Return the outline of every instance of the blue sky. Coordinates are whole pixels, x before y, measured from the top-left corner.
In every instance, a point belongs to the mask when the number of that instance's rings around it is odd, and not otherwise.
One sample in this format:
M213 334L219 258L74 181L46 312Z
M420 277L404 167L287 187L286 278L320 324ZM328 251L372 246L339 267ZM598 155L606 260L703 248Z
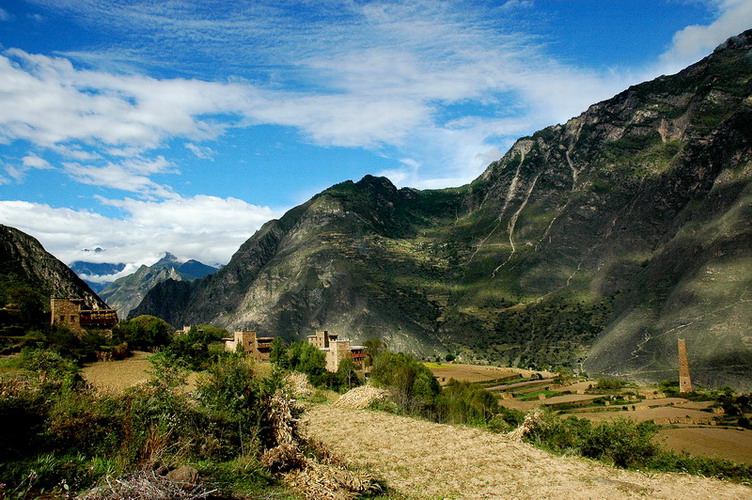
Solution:
M521 136L576 115L630 85L676 71L706 55L726 38L752 27L752 0L689 0L329 1L250 1L0 0L0 221L34 235L62 261L85 260L151 264L165 251L210 263L226 263L239 245L266 221L335 183L369 174L387 175L396 185L423 188L455 186L472 180ZM98 247L106 251L94 254L85 250Z

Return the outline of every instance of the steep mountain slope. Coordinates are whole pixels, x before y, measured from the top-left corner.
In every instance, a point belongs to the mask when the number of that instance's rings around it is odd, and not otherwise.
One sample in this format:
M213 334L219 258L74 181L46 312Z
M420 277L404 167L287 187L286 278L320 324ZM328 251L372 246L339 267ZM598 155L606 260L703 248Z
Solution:
M14 228L0 224L0 283L3 287L25 285L46 296L82 298L89 307L107 308L107 306L74 272L63 263L47 252L36 239Z
M370 177L334 186L264 227L241 247L225 269L192 285L167 282L150 292L136 311L160 315L175 324L210 321L227 327L250 326L290 338L300 338L314 328L324 327L360 339L381 336L393 347L425 353L459 349L465 356L521 365L582 365L589 371L653 380L675 377L677 335L686 338L695 379L704 384L752 388L752 377L745 368L752 362L752 244L751 209L752 147L752 34L751 30L724 43L710 56L680 73L635 86L609 100L594 105L578 117L521 139L468 187L435 191L397 190L388 180Z
M185 262L180 261L177 257L167 252L160 260L151 266L142 265L134 273L115 280L104 288L101 293L102 298L108 301L113 307L117 308L121 317L127 317L129 312L140 303L148 291L156 285L167 280L184 281L191 281L214 273L217 269L192 259Z

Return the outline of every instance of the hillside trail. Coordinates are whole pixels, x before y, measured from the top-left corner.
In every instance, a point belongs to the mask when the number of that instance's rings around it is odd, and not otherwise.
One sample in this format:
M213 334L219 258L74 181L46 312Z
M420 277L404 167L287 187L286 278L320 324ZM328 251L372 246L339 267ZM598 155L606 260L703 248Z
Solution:
M505 436L474 428L445 425L379 412L312 404L304 416L306 435L323 442L340 455L352 466L367 468L382 478L393 493L399 498L534 499L619 499L623 498L698 499L752 499L752 488L745 486L691 475L621 470L581 458L556 456Z

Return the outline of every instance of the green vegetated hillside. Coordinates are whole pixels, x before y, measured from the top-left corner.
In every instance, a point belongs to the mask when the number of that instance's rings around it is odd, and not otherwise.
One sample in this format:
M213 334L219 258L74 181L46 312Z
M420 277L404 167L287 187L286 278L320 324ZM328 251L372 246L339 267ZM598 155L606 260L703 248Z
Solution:
M583 366L587 371L654 381L675 376L677 337L686 338L694 380L709 385L732 385L748 390L752 385L749 368L752 361L752 165L752 30L726 42L707 58L679 73L634 86L561 125L552 126L520 140L474 182L461 188L423 191L395 188L387 179L368 176L359 182L337 184L264 226L239 249L225 269L192 284L169 281L154 288L131 314L158 314L174 324L208 322L227 327L252 327L290 339L302 337L315 328L325 328L361 340L381 336L391 347L426 354L461 351L464 356L506 364Z

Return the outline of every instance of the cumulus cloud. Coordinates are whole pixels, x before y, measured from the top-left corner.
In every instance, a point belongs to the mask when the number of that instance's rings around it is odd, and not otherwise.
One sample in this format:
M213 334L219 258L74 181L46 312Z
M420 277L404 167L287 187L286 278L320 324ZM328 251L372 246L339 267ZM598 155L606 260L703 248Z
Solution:
M177 197L162 202L127 199L123 200L100 200L106 204L121 209L126 215L122 218L107 217L94 211L52 207L45 204L20 201L0 201L0 220L35 237L55 256L68 263L76 260L151 265L167 250L182 258L194 258L206 263L226 263L239 246L266 221L280 215L280 211L258 206L233 198L222 198L202 195L189 198ZM87 251L98 247L106 251L96 253Z

